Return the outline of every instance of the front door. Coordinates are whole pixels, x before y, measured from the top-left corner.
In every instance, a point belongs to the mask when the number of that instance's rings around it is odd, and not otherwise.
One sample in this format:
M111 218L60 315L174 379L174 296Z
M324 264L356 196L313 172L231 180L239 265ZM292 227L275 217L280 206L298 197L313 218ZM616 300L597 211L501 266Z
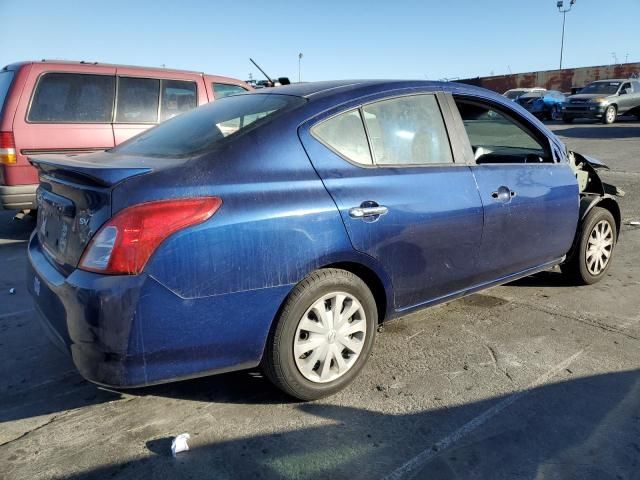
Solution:
M395 294L395 308L400 310L435 300L468 287L474 275L482 231L483 216L481 200L470 168L465 164L455 162L437 97L433 94L420 94L380 100L338 113L332 112L324 115L322 121L315 120L300 130L300 135L312 162L337 205L354 248L376 259L391 278Z
M455 102L474 154L476 164L472 168L484 206L485 221L481 248L479 258L477 283L497 280L503 277L545 264L561 257L570 249L577 227L579 200L577 183L569 164L562 159L555 159L545 136L535 132L535 127L525 125L522 120L517 120L505 110L478 99L456 98Z

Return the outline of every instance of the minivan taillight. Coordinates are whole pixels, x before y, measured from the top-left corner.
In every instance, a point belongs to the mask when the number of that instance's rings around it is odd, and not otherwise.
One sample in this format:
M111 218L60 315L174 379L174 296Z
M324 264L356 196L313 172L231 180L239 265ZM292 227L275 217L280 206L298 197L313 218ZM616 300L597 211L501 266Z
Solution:
M17 160L14 137L12 132L0 132L0 163L5 164L16 164Z
M167 237L180 230L207 221L220 207L223 201L218 197L201 197L193 198L156 201L131 206L119 212L100 228L87 247L80 261L79 269L108 274L138 274L142 272L149 258L157 248Z

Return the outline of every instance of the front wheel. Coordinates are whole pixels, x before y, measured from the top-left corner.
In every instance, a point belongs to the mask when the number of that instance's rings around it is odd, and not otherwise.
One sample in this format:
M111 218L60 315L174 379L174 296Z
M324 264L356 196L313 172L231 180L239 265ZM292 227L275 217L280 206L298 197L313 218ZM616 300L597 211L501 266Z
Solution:
M321 269L309 275L294 288L287 299L269 337L262 362L263 371L275 385L288 394L302 400L312 400L333 394L350 384L365 364L373 347L377 323L377 308L372 293L362 280L350 272L338 269Z
M573 123L574 119L573 117L564 116L563 115L562 120L565 124L569 124Z
M583 223L578 241L577 250L569 261L561 266L562 272L572 278L579 284L592 284L598 282L606 273L609 269L617 238L617 230L616 223L610 211L604 208L595 206L587 215Z
M602 122L605 124L612 124L616 121L617 113L617 109L615 105L611 105L606 108L602 118Z

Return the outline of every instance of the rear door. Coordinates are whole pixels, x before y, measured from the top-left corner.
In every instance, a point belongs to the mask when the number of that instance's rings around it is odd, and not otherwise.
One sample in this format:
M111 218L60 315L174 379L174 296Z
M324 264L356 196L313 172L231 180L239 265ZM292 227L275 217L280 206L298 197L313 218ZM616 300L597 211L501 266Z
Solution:
M311 160L337 205L354 248L375 258L391 277L395 295L395 308L400 310L439 298L467 287L474 274L482 230L482 205L471 170L452 149L444 122L438 96L434 94L417 94L384 99L351 108L342 107L324 114L301 128L300 135Z
M479 258L477 283L494 280L559 259L570 250L577 226L579 201L578 187L574 174L559 147L551 144L545 135L511 110L483 99L459 96L452 105L463 124L476 164L471 167L478 186L484 207L484 228Z

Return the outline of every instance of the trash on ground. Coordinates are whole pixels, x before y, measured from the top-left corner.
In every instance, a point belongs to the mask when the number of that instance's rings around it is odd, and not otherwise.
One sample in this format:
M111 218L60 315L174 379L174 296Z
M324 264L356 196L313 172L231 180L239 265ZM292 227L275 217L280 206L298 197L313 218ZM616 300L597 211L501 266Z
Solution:
M176 454L184 451L188 451L190 449L186 441L190 439L190 435L186 432L175 437L172 442L171 447L172 456L176 458Z
M628 225L633 226L640 226L640 221L631 221L627 222Z
M9 294L13 294L11 295L15 294L16 291L15 288L10 288L9 290Z

